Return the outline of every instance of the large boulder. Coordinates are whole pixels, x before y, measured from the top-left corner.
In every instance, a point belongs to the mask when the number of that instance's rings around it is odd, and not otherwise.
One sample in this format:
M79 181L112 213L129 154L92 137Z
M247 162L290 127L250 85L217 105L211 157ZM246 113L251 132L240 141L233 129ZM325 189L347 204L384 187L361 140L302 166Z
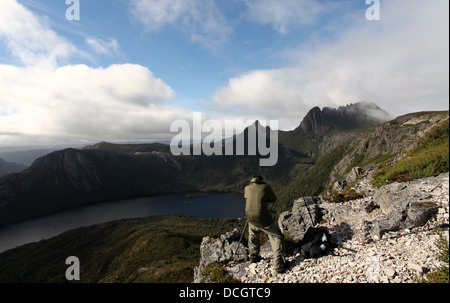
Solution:
M417 202L426 201L432 198L431 194L425 192L418 189L416 183L393 183L382 187L375 192L374 198L384 214L388 214L394 210L405 210L411 202Z
M322 197L305 197L295 200L292 208L292 212L283 212L279 217L278 223L281 230L285 232L296 241L302 239L309 227L314 226L320 222L322 214L318 203L322 201Z
M376 191L374 195L374 199L385 216L373 222L370 231L371 235L377 237L381 238L385 232L408 228L412 228L425 225L430 218L438 212L440 206L448 209L448 172L438 176L424 178L420 180L401 183L394 183L384 186Z
M432 215L437 214L439 207L436 203L428 202L422 203L416 202L408 204L405 210L396 209L392 211L387 215L383 216L382 218L373 222L370 230L370 234L375 237L380 238L382 237L384 233L391 231L396 231L401 229L412 228L425 225Z
M386 232L393 231L401 230L401 226L405 219L406 215L404 211L393 211L386 215L382 217L382 218L370 223L371 227L370 230L370 234L376 239L380 239Z
M204 277L202 274L203 269L208 265L212 263L226 263L231 260L238 262L243 262L248 260L249 258L248 248L242 243L239 244L240 235L242 230L236 229L233 231L225 234L216 239L209 237L204 237L200 247L200 265L194 269L194 283L205 283L209 282L208 277Z
M349 174L347 175L345 180L347 184L352 184L358 180L365 172L365 170L359 167L353 167Z
M406 212L406 219L404 223L404 228L411 228L425 225L432 215L437 214L439 207L436 203L430 202L424 202L420 203L418 202L414 202L409 205Z

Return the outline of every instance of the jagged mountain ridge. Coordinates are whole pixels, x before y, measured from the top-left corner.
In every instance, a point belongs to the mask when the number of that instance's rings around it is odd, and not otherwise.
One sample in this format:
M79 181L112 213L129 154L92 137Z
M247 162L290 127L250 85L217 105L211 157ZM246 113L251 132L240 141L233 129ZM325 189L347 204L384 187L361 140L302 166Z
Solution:
M337 108L324 107L322 110L318 107L312 108L304 118L299 127L294 130L295 132L309 135L313 134L317 135L335 130L342 130L376 126L391 119L388 113L383 110L373 103L360 102Z
M172 156L167 145L158 144L122 145L103 142L81 150L69 149L54 152L36 160L30 167L21 173L0 178L0 225L86 204L174 192L193 191L241 191L247 182L248 177L256 172L263 174L284 199L290 200L290 195L283 195L283 190L295 185L295 181L313 167L319 157L347 140L349 132L345 130L345 135L332 146L321 150L320 146L339 135L335 128L332 133L306 137L293 131L289 132L279 132L279 160L276 167L260 168L258 156ZM320 180L311 194L323 190L328 181L329 172L325 174L327 180ZM353 137L362 137L366 132L361 134L360 129L354 129L351 133ZM337 160L342 160L345 155L338 155ZM340 170L345 170L346 161Z
M179 282L188 282L192 280L177 280L172 274L174 270L187 271L187 262L198 264L198 253L192 253L201 242L201 237L208 235L214 238L220 234L211 235L209 225L217 228L217 220L212 222L206 219L173 216L167 218L153 217L142 219L118 221L70 231L53 239L23 246L9 251L2 254L1 275L0 280L40 282L65 281L62 272L67 269L57 256L77 255L82 260L91 260L82 275L83 282L151 282L156 281ZM414 113L397 118L381 125L369 132L358 133L355 129L351 141L346 140L342 156L337 158L342 169L353 166L357 157L363 165L369 164L372 156L394 154L399 157L404 149L411 148L424 133L434 125L448 119L448 112ZM149 146L123 146L103 142L93 147L83 150L69 150L59 151L54 158L38 161L43 169L53 160L64 162L60 155L68 154L66 158L74 167L69 165L68 171L77 184L81 180L95 180L98 173L100 178L104 177L100 164L108 161L112 171L135 161L123 163L124 159L133 159L157 156L169 163L175 159L180 167L192 162L183 162L182 158L171 157L162 151L152 153ZM283 275L287 278L278 282L307 282L306 278L312 278L311 271L326 278L331 272L338 282L351 275L342 275L342 270L346 268L353 272L356 265L366 266L367 258L374 255L362 253L367 249L354 241L360 239L359 234L355 235L347 224L338 224L335 231L337 237L346 236L343 232L347 231L353 240L346 243L348 248L360 250L354 252L361 262L355 265L355 259L348 249L339 250L340 255L326 263L313 264L305 262L305 266L296 268L294 272L299 279L293 281L291 275ZM407 248L415 254L414 245L424 246L422 240L408 230L407 234L394 235L387 241L394 241L399 250L399 260L404 264L405 256L403 248ZM331 207L339 212L327 212L329 218L349 220L349 212L366 211L365 204L361 209L359 201L354 203L330 203ZM335 148L329 146L328 141L333 141L333 146L337 146L347 136L337 132L332 132L324 135L315 143L327 146L318 148L324 156ZM393 246L388 242L369 244L374 248L369 251L376 255L382 252L385 257L392 253ZM384 272L388 275L384 265L388 265L391 273L395 268L389 279L399 280L401 272L393 266L395 258L382 258ZM270 259L266 259L254 268L259 273L246 279L261 278L260 273L268 272ZM89 162L94 163L99 170L93 174L83 176L83 167L90 166ZM244 226L244 221L234 220L233 225L222 232L229 231L238 226ZM162 252L166 254L150 254L157 264L150 264L148 251ZM284 173L293 176L299 172L291 167ZM354 215L355 224L365 223L361 216ZM124 188L134 183L122 174L121 180L127 182ZM448 173L446 183L446 201L448 206ZM421 190L428 191L420 179L418 183ZM307 272L303 272L304 281L298 273L306 267ZM159 280L166 272L170 272L166 280ZM310 167L310 171L314 171L320 160ZM202 230L193 237L193 228ZM442 190L431 183L429 189ZM183 255L179 255L180 247L185 247ZM4 184L0 177L0 193ZM208 163L218 165L215 159ZM76 174L77 166L80 170L80 175ZM262 280L247 280L253 282L262 282ZM55 164L56 172L61 166ZM146 163L144 160L134 166ZM436 201L443 202L436 195ZM173 263L182 260L187 260L182 263ZM196 163L198 170L203 167ZM302 182L300 186L305 186L307 182ZM349 158L351 163L344 164ZM186 276L193 277L188 271ZM103 154L108 150L109 156Z

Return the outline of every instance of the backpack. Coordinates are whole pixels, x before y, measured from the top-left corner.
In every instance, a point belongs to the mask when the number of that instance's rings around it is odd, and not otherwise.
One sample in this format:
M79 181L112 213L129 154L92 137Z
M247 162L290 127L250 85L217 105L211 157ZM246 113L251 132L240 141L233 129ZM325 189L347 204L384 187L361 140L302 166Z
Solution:
M322 228L317 228L309 227L303 238L299 243L300 254L305 258L317 258L322 256L326 254L330 250L331 246L330 235L326 229Z

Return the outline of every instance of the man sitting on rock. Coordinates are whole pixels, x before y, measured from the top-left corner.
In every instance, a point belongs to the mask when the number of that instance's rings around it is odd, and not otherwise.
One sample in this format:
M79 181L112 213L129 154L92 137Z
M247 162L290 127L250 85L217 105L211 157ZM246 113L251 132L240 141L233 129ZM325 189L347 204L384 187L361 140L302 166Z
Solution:
M285 272L289 265L289 263L284 261L284 258L282 252L282 242L284 237L279 228L277 220L273 220L268 208L269 203L276 202L277 198L270 186L263 179L260 175L256 175L251 179L250 184L245 187L244 195L246 202L246 206L245 210L247 218L249 222L249 242L250 262L255 263L261 261L260 252L260 242L259 237L261 232L267 233L273 252L273 265L276 272L281 273Z

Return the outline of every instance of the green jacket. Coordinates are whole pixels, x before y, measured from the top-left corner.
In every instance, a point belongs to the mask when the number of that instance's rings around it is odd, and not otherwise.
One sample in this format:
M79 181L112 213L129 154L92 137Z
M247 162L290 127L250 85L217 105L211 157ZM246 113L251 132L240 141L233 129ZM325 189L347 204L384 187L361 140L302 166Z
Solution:
M265 183L258 183L257 179L253 178L248 186L246 186L244 191L244 195L246 202L246 206L245 210L247 218L249 222L257 226L261 227L265 227L270 225L273 223L273 219L270 213L268 208L268 204L274 202L278 199L270 186Z

